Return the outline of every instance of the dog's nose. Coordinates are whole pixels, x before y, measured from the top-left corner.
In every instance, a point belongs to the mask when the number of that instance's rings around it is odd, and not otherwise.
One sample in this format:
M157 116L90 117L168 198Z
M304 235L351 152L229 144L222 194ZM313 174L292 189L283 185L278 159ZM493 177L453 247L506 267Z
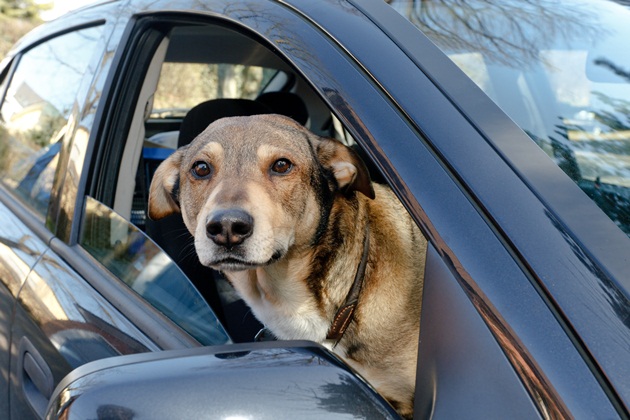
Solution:
M208 216L206 227L207 236L218 245L229 248L240 244L253 233L253 229L254 221L250 214L240 209L226 209L213 212Z

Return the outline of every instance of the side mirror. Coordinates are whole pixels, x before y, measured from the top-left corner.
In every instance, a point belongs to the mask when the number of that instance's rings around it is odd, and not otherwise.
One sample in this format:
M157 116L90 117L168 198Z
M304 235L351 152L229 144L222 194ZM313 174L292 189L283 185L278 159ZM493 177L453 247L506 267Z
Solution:
M98 418L118 419L141 418L281 418L285 417L334 418L351 415L367 418L400 418L393 408L365 382L325 348L310 342L260 342L128 355L99 360L82 366L70 373L56 388L47 409L46 419L75 419Z

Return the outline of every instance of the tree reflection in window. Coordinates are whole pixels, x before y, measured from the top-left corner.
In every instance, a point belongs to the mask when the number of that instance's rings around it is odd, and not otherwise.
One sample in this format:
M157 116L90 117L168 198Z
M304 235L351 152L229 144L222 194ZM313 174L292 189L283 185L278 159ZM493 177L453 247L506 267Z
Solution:
M20 58L17 68L10 81L0 112L0 174L5 185L15 191L22 199L39 213L46 215L59 154L69 118L82 80L89 73L88 68L102 32L102 25L69 33L49 40L25 52Z

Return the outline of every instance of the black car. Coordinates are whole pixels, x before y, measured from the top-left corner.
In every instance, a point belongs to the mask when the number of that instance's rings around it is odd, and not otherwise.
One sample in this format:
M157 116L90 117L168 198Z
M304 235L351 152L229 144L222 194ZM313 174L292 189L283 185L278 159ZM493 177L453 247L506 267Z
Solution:
M147 190L156 167L178 146L188 113L201 104L213 108L212 117L248 114L258 104L298 120L317 134L336 138L360 152L376 181L390 185L429 240L423 295L415 406L416 418L629 418L630 400L630 51L630 6L627 1L293 0L117 0L100 2L38 27L19 42L0 65L0 418L92 419L97 418L396 418L396 412L362 379L321 345L309 342L256 341L261 327L221 275L199 265L185 230L147 219Z

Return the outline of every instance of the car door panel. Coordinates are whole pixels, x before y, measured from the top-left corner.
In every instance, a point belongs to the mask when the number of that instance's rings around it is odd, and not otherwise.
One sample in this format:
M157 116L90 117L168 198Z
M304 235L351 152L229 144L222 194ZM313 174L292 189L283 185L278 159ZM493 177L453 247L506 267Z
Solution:
M156 346L66 263L49 249L31 271L19 294L12 331L11 393L11 417L20 419L42 414L46 404L42 404L40 400L49 398L49 389L41 389L41 382L34 379L28 364L28 358L32 357L42 370L50 369L50 380L54 386L73 369L93 360L116 355L158 350Z
M420 342L427 343L420 347L419 361L428 361L418 370L417 385L419 390L415 403L415 413L426 418L440 419L461 418L497 418L524 419L543 418L530 398L526 388L518 378L502 348L493 338L483 319L450 272L447 266L433 247L428 247L423 302L422 324ZM485 316L493 316L487 312Z
M11 208L0 202L0 219L4 225L0 235L0 368L0 418L8 418L9 385L10 381L8 368L10 360L11 331L10 327L14 317L15 301L31 269L44 252L47 245L27 226L16 217ZM6 195L3 191L0 195Z

